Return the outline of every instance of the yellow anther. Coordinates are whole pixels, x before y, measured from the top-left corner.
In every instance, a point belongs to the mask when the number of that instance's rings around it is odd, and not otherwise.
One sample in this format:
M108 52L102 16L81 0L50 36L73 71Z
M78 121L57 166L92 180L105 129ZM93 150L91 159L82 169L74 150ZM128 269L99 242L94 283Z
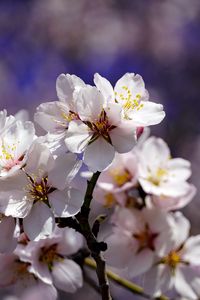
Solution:
M131 174L127 171L129 170L123 170L123 171L118 169L114 169L110 171L110 173L114 181L118 186L122 186L123 185L127 182L131 180Z
M114 195L112 193L108 193L104 196L105 200L104 207L109 208L113 206L113 205L116 201Z

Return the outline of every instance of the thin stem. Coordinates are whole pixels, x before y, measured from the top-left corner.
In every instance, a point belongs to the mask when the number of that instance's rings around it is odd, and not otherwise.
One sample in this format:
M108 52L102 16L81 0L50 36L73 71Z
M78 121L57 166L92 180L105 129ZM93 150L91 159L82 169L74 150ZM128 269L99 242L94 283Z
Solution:
M97 181L100 175L100 172L96 172L88 182L83 204L81 208L81 211L75 216L80 225L82 234L85 238L92 257L93 257L96 263L96 271L99 283L101 293L102 297L102 300L112 300L110 293L109 285L106 273L105 262L101 254L101 251L105 251L107 247L107 245L103 242L98 242L95 235L93 233L88 220L90 211L90 205L92 200L93 194L94 189Z
M106 273L108 278L112 279L114 282L132 292L132 293L140 295L140 296L148 299L152 299L152 296L149 295L145 293L143 288L121 277L113 272L109 270L107 270ZM89 258L85 258L85 261L84 261L87 266L93 269L96 269L96 263L93 259ZM153 299L162 300L169 300L169 298L163 295L160 296Z

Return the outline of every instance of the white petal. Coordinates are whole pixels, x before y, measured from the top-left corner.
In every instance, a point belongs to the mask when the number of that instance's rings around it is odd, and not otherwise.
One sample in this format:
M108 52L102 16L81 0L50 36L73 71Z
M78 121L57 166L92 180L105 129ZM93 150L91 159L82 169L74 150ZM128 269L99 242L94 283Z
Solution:
M82 162L83 161L78 160L76 155L72 153L64 153L56 158L54 168L49 172L48 179L52 186L60 190L63 190L68 185L69 185L78 172L81 166Z
M177 268L176 271L175 278L175 282L174 284L176 289L178 293L184 297L188 298L189 299L197 300L198 299L197 295L196 295L191 287L191 285L189 281L188 283L185 277L183 272L183 268ZM187 268L184 269L186 269L185 271L187 272Z
M82 121L87 121L94 122L98 120L102 111L103 107L103 97L96 87L95 87L88 86L82 89L81 89L77 95L76 101L77 111Z
M148 249L145 249L140 252L136 254L133 254L131 260L129 261L128 268L129 276L131 276L131 278L135 277L146 272L152 267L154 260L154 252Z
M121 77L117 82L114 89L117 94L116 93L116 98L119 102L122 101L120 97L120 93L121 94L125 97L127 97L127 91L123 88L126 87L130 90L132 100L133 99L135 99L137 94L138 94L141 96L141 100L148 100L148 93L145 89L144 81L140 75L132 73L127 73Z
M75 253L82 248L84 243L83 236L74 230L74 229L65 227L67 228L60 228L56 230L59 231L59 235L60 233L62 237L62 239L60 243L58 243L57 250L58 253L64 255L71 255Z
M84 153L83 162L88 166L90 170L94 172L97 171L101 171L103 170L110 165L114 157L115 153L113 146L107 142L104 138L100 137L98 139L93 142L89 145L87 147Z
M174 241L174 249L176 249L178 248L185 242L189 235L190 229L190 223L188 219L184 217L184 216L181 212L177 212L173 215L173 219L174 225L172 222L172 226Z
M95 73L94 76L94 82L96 86L103 96L106 101L106 102L113 101L114 101L114 97L115 99L113 88L109 81L105 78L100 75L101 74Z
M71 121L69 124L68 130L65 141L66 145L69 150L70 151L74 153L80 153L84 150L90 139L92 135L92 134L89 129L89 127L80 121Z
M82 273L81 269L78 264L77 264L73 261L68 259L62 260L64 261L54 263L52 272L53 282L57 288L62 290L66 292L72 293L76 292L77 289L82 287L83 283Z
M66 74L60 74L57 79L56 82L56 89L59 100L66 103L72 108L73 98L73 93L76 88L84 87L85 85L85 84L80 78L75 75Z
M65 190L63 191L59 191L57 190L49 194L49 201L53 211L56 216L63 217L69 217L74 215L79 212L80 209L83 202L84 196L84 194L77 190L72 188L72 189Z
M157 104L152 102L146 101L141 101L141 104L145 105L140 109L138 110L135 109L130 112L128 116L133 120L129 121L135 126L138 127L142 127L159 124L164 118L165 116L165 112L163 111L163 107L161 104Z
M167 166L169 174L169 175L173 181L175 180L179 181L183 180L187 180L191 175L191 166L190 162L181 158L176 158L168 161Z
M26 217L29 213L31 209L33 202L29 199L26 196L25 192L17 190L12 190L9 192L1 192L0 195L0 212L4 213L7 216L11 216L17 218L22 218Z
M108 247L108 248L104 254L105 259L108 264L114 267L122 269L127 268L133 256L135 251L130 242L130 238L123 234L123 231L120 232L111 234L105 241L107 243Z
M173 282L173 277L171 273L169 268L166 265L162 264L158 264L160 265L155 265L146 273L145 274L143 278L144 282L144 289L147 294L150 294L154 296L155 297L159 296L161 293L165 293L167 291L171 288L172 288Z
M54 161L53 155L51 153L49 149L46 145L37 141L33 143L33 144L29 151L27 161L27 163L25 168L26 172L31 176L32 174L34 178L36 176L40 178L41 178L46 175L48 171L50 171L53 167L55 162Z
M50 208L45 204L41 202L38 202L34 204L30 214L23 220L23 224L25 233L26 233L30 240L37 240L51 234L54 228L55 224L54 217L50 210Z
M192 236L188 239L184 245L183 252L183 259L187 261L193 265L200 265L200 235L196 235L198 236Z
M40 104L37 108L37 111L34 116L34 121L40 125L45 131L53 133L57 133L65 131L67 129L68 123L66 116L68 116L69 112L69 110L67 106L57 101L53 101L55 102L49 102Z
M135 131L132 127L130 130L130 128L125 126L121 126L114 129L110 132L110 135L112 143L117 152L121 153L125 153L128 152L133 149L133 148L136 144L135 135Z

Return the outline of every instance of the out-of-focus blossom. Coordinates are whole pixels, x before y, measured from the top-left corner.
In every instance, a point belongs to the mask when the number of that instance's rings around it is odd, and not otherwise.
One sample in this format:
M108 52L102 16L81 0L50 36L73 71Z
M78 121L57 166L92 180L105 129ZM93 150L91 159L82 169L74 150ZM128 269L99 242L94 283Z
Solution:
M126 268L130 276L133 277L143 273L150 269L153 264L156 255L165 253L169 248L170 240L172 235L171 228L171 216L156 209L143 208L142 210L122 208L119 208L114 214L112 219L114 223L113 233L106 238L106 241L108 245L108 250L104 253L108 264L121 269Z
M77 289L81 287L83 282L81 269L78 264L73 261L70 256L78 251L82 245L82 240L79 234L72 229L66 229L56 233L50 237L42 240L29 242L26 248L22 250L21 259L29 264L29 271L39 278L42 281L47 284L54 285L58 288L66 292L74 293Z
M200 235L188 237L189 233L190 225L187 219L183 217L180 213L176 213L174 220L173 229L173 234L174 238L171 241L170 249L162 255L157 257L153 266L145 275L145 279L146 279L144 284L146 292L151 294L157 296L170 290L174 287L179 294L189 299L198 299L198 297L190 283L199 278L200 252Z
M191 174L191 169L190 162L181 158L171 159L170 151L166 143L160 138L151 137L144 142L138 154L139 158L139 162L138 171L139 173L138 178L139 182L146 193L158 196L174 197L175 198L188 195L189 192L191 192L191 185L187 181Z

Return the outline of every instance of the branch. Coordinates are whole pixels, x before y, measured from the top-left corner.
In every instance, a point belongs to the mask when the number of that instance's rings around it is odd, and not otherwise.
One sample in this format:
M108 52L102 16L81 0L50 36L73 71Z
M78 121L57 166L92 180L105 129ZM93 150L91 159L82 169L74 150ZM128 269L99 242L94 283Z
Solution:
M165 300L169 300L169 298L163 295L159 296L160 297L153 298L149 295L145 293L143 288L119 276L113 272L109 270L107 270L106 273L108 278L112 279L113 281L122 287L125 288L131 292L140 296L148 299ZM90 258L85 258L85 261L84 261L87 266L93 269L95 269L97 268L96 264L94 260Z
M96 263L96 271L99 283L101 293L102 297L102 300L112 300L110 293L109 285L106 273L105 265L105 261L101 255L101 251L105 251L107 249L107 245L103 242L98 242L94 234L93 233L88 220L90 211L90 205L92 200L93 194L94 189L97 181L100 175L100 172L95 172L97 173L94 173L90 181L88 181L86 193L85 195L83 204L81 208L81 211L75 216L80 225L82 234L85 238L92 257L93 257Z

